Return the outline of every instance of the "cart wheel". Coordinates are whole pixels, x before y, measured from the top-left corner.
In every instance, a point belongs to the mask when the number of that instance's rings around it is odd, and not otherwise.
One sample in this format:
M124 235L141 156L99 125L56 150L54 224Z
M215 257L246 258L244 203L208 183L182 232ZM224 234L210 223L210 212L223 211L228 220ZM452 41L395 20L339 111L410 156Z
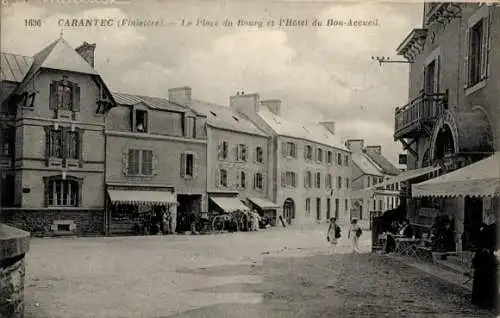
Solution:
M224 226L224 221L220 216L216 216L213 221L212 223L212 227L213 231L217 232L221 232L223 230Z

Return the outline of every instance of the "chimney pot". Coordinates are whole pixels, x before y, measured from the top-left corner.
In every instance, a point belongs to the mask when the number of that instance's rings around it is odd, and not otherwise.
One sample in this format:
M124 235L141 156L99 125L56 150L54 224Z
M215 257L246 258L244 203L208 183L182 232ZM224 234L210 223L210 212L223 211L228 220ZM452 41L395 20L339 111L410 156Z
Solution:
M90 44L88 42L84 41L82 45L76 48L75 51L89 64L94 68L95 54L96 43Z

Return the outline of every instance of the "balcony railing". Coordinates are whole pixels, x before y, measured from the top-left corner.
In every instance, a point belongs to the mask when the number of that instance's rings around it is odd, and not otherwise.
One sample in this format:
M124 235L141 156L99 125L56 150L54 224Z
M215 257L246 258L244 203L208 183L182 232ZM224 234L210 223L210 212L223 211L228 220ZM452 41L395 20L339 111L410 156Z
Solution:
M446 106L448 91L444 93L436 93L432 94L422 93L405 106L396 108L395 113L395 137L403 136L402 137L412 132L418 132L421 123L433 121L438 117Z

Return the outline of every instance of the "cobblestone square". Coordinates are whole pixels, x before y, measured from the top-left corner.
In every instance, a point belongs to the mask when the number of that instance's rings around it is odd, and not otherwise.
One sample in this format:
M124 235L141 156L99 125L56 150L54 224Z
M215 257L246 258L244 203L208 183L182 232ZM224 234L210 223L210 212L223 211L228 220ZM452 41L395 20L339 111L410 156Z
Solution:
M152 236L138 237L34 239L27 261L26 318L57 317L369 317L385 316L390 317L487 317L488 313L475 311L469 304L467 291L383 256L368 253L350 254L347 237L340 238L337 254L328 255L324 225L312 225L307 227L275 228L267 231L203 236ZM369 252L369 232L365 232L361 246L363 252Z

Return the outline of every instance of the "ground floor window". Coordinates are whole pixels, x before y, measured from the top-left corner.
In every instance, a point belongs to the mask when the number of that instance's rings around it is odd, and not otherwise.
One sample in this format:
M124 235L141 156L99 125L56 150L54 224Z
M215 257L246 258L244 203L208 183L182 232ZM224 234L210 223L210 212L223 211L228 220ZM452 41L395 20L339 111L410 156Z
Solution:
M80 205L80 201L81 181L75 178L64 179L60 177L53 177L45 179L45 200L47 206L60 206L77 207Z

